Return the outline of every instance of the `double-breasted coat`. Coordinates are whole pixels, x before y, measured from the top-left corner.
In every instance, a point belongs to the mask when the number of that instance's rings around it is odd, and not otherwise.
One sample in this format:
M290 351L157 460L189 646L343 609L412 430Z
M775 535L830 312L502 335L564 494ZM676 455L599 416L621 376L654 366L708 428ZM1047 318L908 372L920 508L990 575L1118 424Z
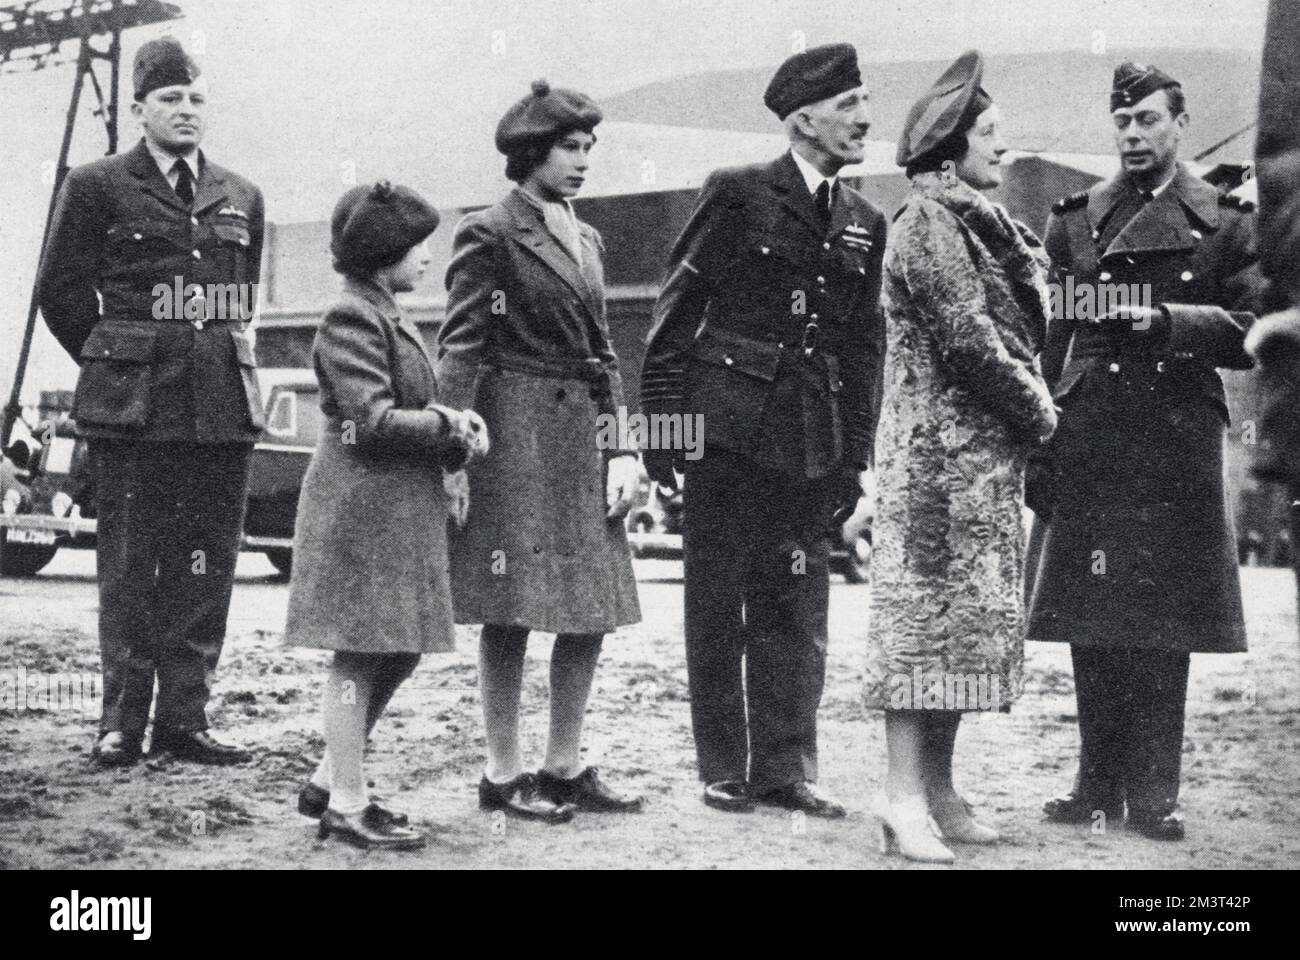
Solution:
M447 270L448 314L438 334L438 379L447 404L475 409L488 425L490 453L469 467L470 502L468 524L451 536L452 580L457 622L523 626L553 633L604 633L641 619L623 521L606 519L606 470L609 457L636 450L599 444L606 426L624 404L622 377L608 335L600 236L579 220L581 251L577 259L548 228L538 202L516 189L498 204L467 216L456 228L453 258Z
M348 280L342 298L326 312L318 329L312 352L324 418L317 445L304 480L297 513L285 642L300 646L373 653L425 653L452 650L453 630L446 539L447 500L442 481L442 466L449 453L446 417L428 405L440 401L434 368L417 327L402 315L392 295L373 281Z
M882 295L888 331L883 404L876 444L876 508L872 564L871 623L864 698L870 707L920 708L917 698L939 693L945 678L975 675L986 683L944 703L945 709L1002 709L1019 697L1023 683L1023 476L1028 455L1056 423L1053 405L1037 361L1046 337L1048 312L1047 257L1039 240L1001 208L967 185L935 172L914 176L912 192L890 232Z
M1064 308L1070 306L1069 292L1121 284L1168 312L1168 336L1108 336L1063 308L1050 326L1044 370L1063 415L1049 452L1043 501L1050 503L1050 521L1035 536L1042 541L1031 593L1029 638L1105 647L1132 647L1194 652L1232 652L1246 649L1233 522L1225 496L1223 446L1229 416L1218 368L1246 369L1252 364L1242 345L1261 291L1251 209L1236 198L1224 196L1180 165L1171 183L1110 236L1106 224L1134 198L1123 174L1054 205L1045 241Z

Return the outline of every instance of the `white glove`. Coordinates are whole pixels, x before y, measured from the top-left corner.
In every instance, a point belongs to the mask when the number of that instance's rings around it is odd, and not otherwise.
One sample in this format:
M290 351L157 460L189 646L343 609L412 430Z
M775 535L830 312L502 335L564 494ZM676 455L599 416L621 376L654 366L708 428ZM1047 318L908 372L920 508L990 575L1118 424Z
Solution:
M461 469L453 472L443 472L443 487L449 498L448 513L455 521L458 528L463 528L467 523L470 497L468 476L465 470Z
M633 454L623 454L607 460L606 500L608 508L606 520L622 519L632 507L640 484L641 474L640 460Z

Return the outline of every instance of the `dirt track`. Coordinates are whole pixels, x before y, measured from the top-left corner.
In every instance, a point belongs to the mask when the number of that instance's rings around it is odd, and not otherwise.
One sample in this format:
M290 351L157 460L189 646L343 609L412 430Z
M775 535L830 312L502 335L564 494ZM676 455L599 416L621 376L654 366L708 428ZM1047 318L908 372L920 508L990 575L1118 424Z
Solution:
M229 636L210 713L222 735L257 748L255 763L225 770L183 765L101 773L88 766L95 716L65 711L0 711L0 867L413 867L417 868L566 867L902 867L904 861L879 855L865 805L883 777L883 723L857 705L866 588L837 583L832 588L830 671L821 715L822 783L851 806L848 820L827 824L765 809L747 817L717 813L700 804L694 772L682 649L680 565L660 561L638 564L646 623L608 638L589 717L588 754L610 780L645 793L649 810L637 817L583 816L569 826L550 827L492 819L476 810L474 789L483 759L472 630L460 634L456 653L426 658L378 729L368 764L376 787L434 837L428 849L419 854L369 854L315 838L314 824L294 812L295 793L320 749L318 705L326 655L287 650L278 644L287 591L260 556L242 558ZM958 786L1008 837L999 848L958 850L958 868L1193 867L1295 868L1300 865L1300 652L1296 636L1295 591L1289 570L1244 570L1252 652L1245 656L1193 657L1184 763L1184 798L1190 838L1182 844L1158 844L1116 828L1102 835L1040 822L1040 800L1068 784L1077 739L1068 650L1030 644L1027 694L1009 716L981 716L965 724L958 745ZM0 670L96 671L94 559L66 553L35 581L0 580ZM546 690L547 638L533 640L525 687L526 755L540 760Z

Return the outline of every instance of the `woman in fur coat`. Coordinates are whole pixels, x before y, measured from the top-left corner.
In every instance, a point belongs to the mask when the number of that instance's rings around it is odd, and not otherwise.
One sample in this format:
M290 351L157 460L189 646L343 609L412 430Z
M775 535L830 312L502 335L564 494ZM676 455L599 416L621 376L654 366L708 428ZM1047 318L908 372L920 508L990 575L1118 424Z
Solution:
M954 855L929 829L931 822L948 842L995 843L998 832L978 822L952 784L952 751L962 711L1005 710L1021 691L1024 626L1022 599L1024 471L1029 453L1055 430L1056 411L1037 364L1047 322L1046 258L1035 235L980 193L1001 183L1002 142L997 108L980 86L983 65L977 51L965 53L911 110L897 156L912 182L911 193L890 232L883 287L888 336L883 405L876 445L877 496L870 646L865 692L866 705L885 710L889 766L886 788L874 803L884 842L896 841L905 857L948 862Z

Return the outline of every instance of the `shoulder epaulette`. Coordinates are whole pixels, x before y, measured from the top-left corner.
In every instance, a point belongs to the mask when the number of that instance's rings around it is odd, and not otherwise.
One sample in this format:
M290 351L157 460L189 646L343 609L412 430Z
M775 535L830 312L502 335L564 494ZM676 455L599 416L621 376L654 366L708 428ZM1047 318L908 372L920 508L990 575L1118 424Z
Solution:
M1072 194L1057 201L1052 206L1053 213L1062 213L1085 207L1088 202L1088 191L1085 190Z
M1251 201L1231 193L1221 193L1218 197L1219 205L1245 212L1251 212L1255 210L1255 205Z

